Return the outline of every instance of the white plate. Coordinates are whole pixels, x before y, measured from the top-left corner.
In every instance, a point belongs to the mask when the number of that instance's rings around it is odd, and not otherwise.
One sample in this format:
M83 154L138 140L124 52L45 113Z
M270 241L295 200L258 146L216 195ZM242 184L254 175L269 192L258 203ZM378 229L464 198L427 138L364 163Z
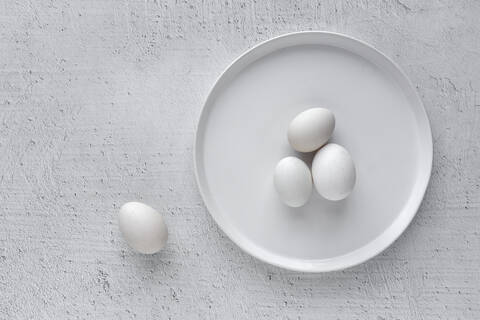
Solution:
M432 158L432 142L429 122L421 101L405 74L386 56L365 43L340 34L325 32L302 32L281 36L265 42L248 51L232 63L220 77L209 94L199 120L194 151L195 170L200 192L211 215L228 237L248 253L268 263L293 270L312 272L321 272L342 269L361 263L381 252L399 237L413 218L421 202L430 177ZM345 146L350 152L356 164L357 178L355 189L347 199L337 202L326 201L314 192L308 204L301 208L290 208L282 204L274 190L272 174L276 163L283 157L296 154L289 145L286 136L288 124L295 115L312 106L327 107L336 115L336 126L332 141ZM312 155L302 155L307 162L311 161Z

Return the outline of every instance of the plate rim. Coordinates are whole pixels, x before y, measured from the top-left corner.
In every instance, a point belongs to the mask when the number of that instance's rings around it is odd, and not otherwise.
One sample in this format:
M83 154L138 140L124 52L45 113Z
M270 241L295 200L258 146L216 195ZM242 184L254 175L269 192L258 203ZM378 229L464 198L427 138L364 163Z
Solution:
M209 214L225 235L243 251L265 263L293 271L315 273L337 271L356 266L378 255L394 243L406 230L416 215L422 202L430 181L433 161L433 142L430 121L422 100L407 74L393 60L376 48L368 43L351 36L336 32L326 31L299 31L279 35L261 42L246 50L231 62L218 76L211 87L203 104L199 115L194 134L193 160L195 179L202 199ZM206 192L207 184L200 176L199 172L200 138L200 130L205 131L205 120L207 107L213 98L216 89L232 67L248 55L269 43L282 38L295 37L302 35L325 36L338 38L342 41L349 41L361 46L365 47L381 57L397 71L418 104L419 110L424 119L428 150L424 150L427 159L422 181L417 194L410 196L407 205L414 196L414 202L407 211L408 215L401 216L403 209L383 232L366 244L346 254L326 259L308 259L288 258L274 254L256 245L250 240L235 232L233 228L223 222L218 213L214 211L213 201Z

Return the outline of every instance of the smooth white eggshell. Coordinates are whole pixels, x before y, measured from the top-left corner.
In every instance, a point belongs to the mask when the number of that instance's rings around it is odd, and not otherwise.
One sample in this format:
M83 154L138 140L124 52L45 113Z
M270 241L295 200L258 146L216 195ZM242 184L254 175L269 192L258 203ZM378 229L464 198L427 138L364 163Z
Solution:
M288 140L290 144L296 151L303 152L312 152L319 148L326 143L331 136L335 127L335 119L334 115L330 110L323 108L312 108L302 112L295 117L291 122L288 129Z
M349 152L343 147L337 144L330 143L318 150L314 157L312 164L312 176L315 187L318 193L325 198L331 200L341 200L347 197L352 191L356 181L356 172L353 160Z
M274 185L282 201L287 205L291 207L299 207L303 205L308 201L312 191L312 179L310 171L307 165L301 160L295 157L286 157L279 161L274 172Z
M119 219L119 226L122 233L127 242L132 248L141 253L148 254L152 254L161 250L166 244L168 237L168 232L167 227L161 214L151 207L145 204L138 202L127 202L120 208L118 217Z

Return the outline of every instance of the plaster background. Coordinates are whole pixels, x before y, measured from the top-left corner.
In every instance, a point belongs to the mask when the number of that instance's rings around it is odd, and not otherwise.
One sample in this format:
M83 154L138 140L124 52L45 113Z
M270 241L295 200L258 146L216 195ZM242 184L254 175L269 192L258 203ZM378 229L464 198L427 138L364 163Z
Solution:
M480 1L388 1L208 1L22 1L0 0L0 319L90 319L94 318L141 319L151 318L170 319L480 319L480 64ZM221 233L207 212L198 193L193 174L192 149L194 131L201 107L214 80L233 59L250 47L273 36L299 30L327 30L345 33L370 43L398 62L417 87L430 118L434 142L434 160L431 182L417 216L403 236L382 254L362 265L344 271L325 274L302 274L271 267L245 254ZM162 211L171 231L168 247L161 254L145 256L134 253L122 239L117 226L116 211L125 201L140 200Z

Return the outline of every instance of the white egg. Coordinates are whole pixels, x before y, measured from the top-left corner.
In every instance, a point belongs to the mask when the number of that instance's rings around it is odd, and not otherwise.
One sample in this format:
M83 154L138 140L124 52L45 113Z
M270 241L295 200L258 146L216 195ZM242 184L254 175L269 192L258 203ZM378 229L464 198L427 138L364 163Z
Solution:
M336 201L346 198L352 191L356 181L356 172L353 160L349 152L343 147L337 144L330 143L318 150L314 157L312 165L312 175L314 184L317 191L320 195L327 199Z
M333 114L330 110L323 108L312 108L302 112L295 117L291 122L288 129L288 139L291 146L296 150L300 152L311 152L319 148L326 143L331 136L335 127L335 118Z
M146 254L152 254L161 250L165 245L167 241L168 235L167 227L161 214L151 207L145 204L138 202L127 202L119 209L119 226L122 233L128 244L137 251Z
M312 179L310 171L307 165L301 160L295 157L286 157L279 161L274 172L274 184L278 194L283 202L290 207L299 207L304 205L308 201L312 191Z

